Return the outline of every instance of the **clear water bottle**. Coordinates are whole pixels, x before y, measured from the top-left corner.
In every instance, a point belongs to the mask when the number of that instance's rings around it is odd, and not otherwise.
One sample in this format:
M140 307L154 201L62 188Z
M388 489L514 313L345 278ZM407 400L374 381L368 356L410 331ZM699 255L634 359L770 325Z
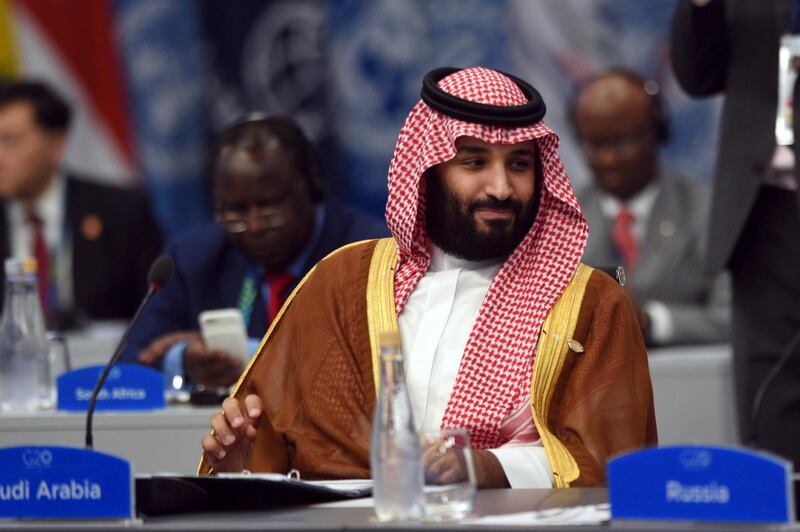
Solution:
M380 384L372 427L371 465L375 511L380 521L414 520L423 516L423 463L421 445L415 428L408 391L404 378L403 361L399 338L396 333L384 333L380 338Z
M3 312L0 318L0 410L7 412L32 411L38 409L49 397L50 393L47 357L48 344L38 292L36 274L37 268L35 259L22 259L10 258L5 261L5 275L6 279Z

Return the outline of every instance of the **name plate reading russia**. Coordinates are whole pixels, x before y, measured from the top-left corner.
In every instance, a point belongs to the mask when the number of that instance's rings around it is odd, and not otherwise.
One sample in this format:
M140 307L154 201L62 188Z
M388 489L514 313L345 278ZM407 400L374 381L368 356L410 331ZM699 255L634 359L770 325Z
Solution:
M130 464L121 458L91 450L54 446L23 446L0 449L0 462L3 466L0 470L0 518L39 519L81 518L96 519L123 519L132 518L134 514L133 482Z
M163 375L153 369L131 364L117 364L112 369L105 384L98 395L96 410L144 410L165 408ZM62 374L57 380L57 409L67 411L86 411L95 385L105 366L98 365L81 368Z
M612 519L762 523L788 523L794 520L794 502L791 464L774 456L750 450L711 446L668 446L637 451L617 457L608 463L608 487Z

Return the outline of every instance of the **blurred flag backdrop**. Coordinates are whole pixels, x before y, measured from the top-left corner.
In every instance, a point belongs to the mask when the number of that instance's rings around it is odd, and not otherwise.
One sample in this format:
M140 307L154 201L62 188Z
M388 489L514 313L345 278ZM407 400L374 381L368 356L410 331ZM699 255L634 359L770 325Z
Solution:
M63 92L78 109L65 164L100 180L147 188L165 232L173 234L210 218L207 152L213 134L246 111L258 110L295 117L319 145L332 193L379 216L383 212L387 167L402 120L418 97L421 76L432 67L484 65L506 70L534 82L548 104L547 121L562 137L561 154L574 185L581 186L588 177L566 116L575 84L602 69L617 65L633 68L659 82L671 112L674 139L664 152L668 164L700 180L709 180L713 164L719 101L692 102L676 87L668 63L668 28L674 0L436 0L169 0L0 0L0 74L3 78L32 77L47 80Z

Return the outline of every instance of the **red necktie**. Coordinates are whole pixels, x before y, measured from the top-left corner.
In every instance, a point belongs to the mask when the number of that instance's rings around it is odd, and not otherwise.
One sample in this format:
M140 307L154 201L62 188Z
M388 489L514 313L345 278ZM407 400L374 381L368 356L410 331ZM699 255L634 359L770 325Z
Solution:
M612 240L623 262L624 267L629 270L633 270L637 261L639 249L638 244L633 232L634 216L627 207L622 207L618 213L614 222L612 233Z
M267 324L269 324L275 319L285 300L285 292L294 279L293 275L284 271L279 272L267 272L265 276L268 292L267 315Z
M46 241L44 235L44 224L42 219L33 211L27 212L27 220L33 230L33 240L32 242L33 254L37 262L37 277L39 294L43 312L47 315L48 311L47 299L49 276L49 256Z

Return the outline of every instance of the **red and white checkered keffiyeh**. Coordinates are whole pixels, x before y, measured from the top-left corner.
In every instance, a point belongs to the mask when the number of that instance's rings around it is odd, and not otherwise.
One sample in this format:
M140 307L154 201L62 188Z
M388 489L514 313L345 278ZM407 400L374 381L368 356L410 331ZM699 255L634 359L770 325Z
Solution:
M387 223L398 245L398 263L395 275L395 303L398 316L430 262L425 224L424 194L420 194L420 178L427 169L451 159L456 155L455 141L458 137L469 136L494 144L513 144L536 139L544 173L539 209L532 228L502 266L488 289L467 343L453 390L441 426L468 428L475 448L495 448L503 444L502 424L529 397L534 355L541 326L547 314L565 289L577 267L588 237L588 226L581 212L558 155L558 137L541 121L531 126L515 127L488 126L454 119L433 110L420 100L412 110L400 132L389 171L389 193L386 211ZM475 102L503 106L522 105L528 100L513 81L497 71L479 67L458 71L440 80L438 86L447 93Z

